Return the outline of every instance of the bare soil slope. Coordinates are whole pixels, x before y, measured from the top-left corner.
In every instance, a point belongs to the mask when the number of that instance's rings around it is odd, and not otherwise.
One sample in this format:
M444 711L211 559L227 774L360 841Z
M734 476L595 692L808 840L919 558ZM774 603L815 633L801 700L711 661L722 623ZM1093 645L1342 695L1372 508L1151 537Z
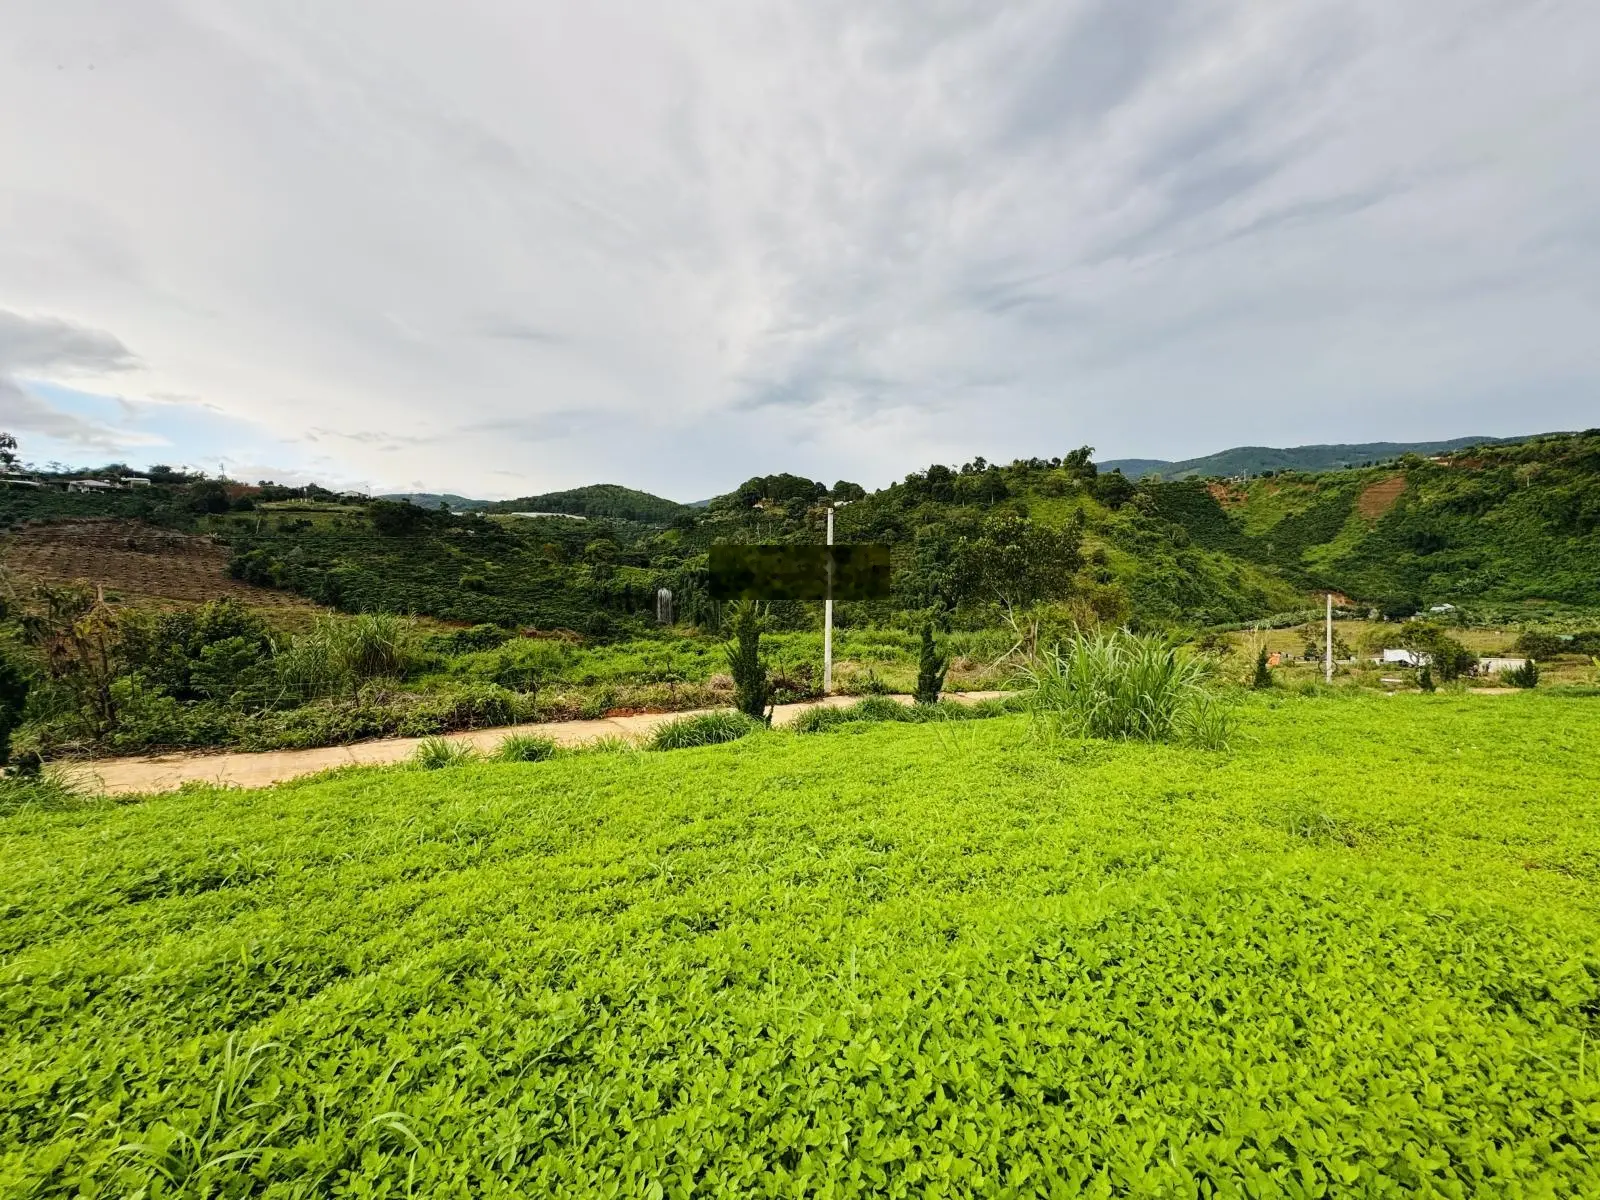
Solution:
M161 529L126 520L93 518L27 525L0 540L0 562L21 576L53 582L82 581L114 591L129 599L199 602L232 596L252 605L311 607L305 599L283 592L256 587L230 578L225 570L229 555L225 547L208 538Z

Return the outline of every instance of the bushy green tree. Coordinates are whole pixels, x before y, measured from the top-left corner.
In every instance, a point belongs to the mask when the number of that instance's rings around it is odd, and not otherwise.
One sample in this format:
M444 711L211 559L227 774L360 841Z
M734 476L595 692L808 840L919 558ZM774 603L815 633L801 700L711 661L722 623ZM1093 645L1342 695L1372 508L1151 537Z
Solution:
M1272 681L1269 666L1269 654L1264 644L1259 650L1255 664L1251 682L1252 689L1266 689L1272 687Z
M1081 565L1082 516L1080 512L1067 527L1058 530L1009 513L986 519L975 536L961 538L952 551L952 565L959 599L998 603L1011 608L1025 607L1046 600L1062 598L1070 593L1075 575Z
M1113 510L1119 509L1132 498L1136 491L1136 485L1124 476L1119 469L1106 474L1100 474L1095 477L1092 487L1092 493L1098 501Z
M188 504L192 511L203 514L215 514L227 512L232 504L225 487L221 482L213 480L204 480L191 486L188 491Z
M932 623L925 623L922 628L918 678L914 697L917 704L928 705L937 704L943 686L949 663L948 657L939 653L933 634Z
M429 524L429 512L408 502L380 501L372 502L368 507L368 514L377 532L385 536L399 537L417 535Z
M1447 634L1431 621L1411 620L1402 625L1398 639L1402 647L1429 661L1435 675L1440 682L1449 683L1475 670L1477 662L1476 656L1461 643Z

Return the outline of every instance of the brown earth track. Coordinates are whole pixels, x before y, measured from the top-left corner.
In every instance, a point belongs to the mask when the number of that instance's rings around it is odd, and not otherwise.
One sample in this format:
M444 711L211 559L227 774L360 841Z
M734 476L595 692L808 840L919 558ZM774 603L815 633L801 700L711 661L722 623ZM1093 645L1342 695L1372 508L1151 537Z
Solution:
M312 608L308 601L288 593L258 587L230 578L226 572L229 550L209 538L183 534L125 520L95 518L26 525L0 540L0 561L17 575L49 582L83 582L102 586L127 598L182 602L201 602L230 596L253 606Z
M1370 521L1376 520L1393 507L1405 490L1407 483L1406 477L1402 474L1398 474L1373 484L1364 489L1357 500L1357 510L1362 517Z

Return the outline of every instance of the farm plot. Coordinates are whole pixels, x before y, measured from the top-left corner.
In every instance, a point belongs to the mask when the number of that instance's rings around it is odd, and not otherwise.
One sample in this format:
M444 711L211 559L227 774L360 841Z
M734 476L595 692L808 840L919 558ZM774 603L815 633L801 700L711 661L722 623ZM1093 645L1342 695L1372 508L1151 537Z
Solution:
M4 565L18 575L50 582L86 582L131 599L195 602L231 597L255 606L312 608L305 600L285 592L255 586L230 578L226 570L230 550L209 538L184 534L127 520L80 519L26 525L6 535L2 544Z
M0 816L0 1195L618 1195L1234 1196L1600 1195L1600 829L1600 702L1531 693L1486 705L1463 696L1251 699L1231 755L1138 745L1035 743L1023 717L949 725L860 725L810 735L761 734L721 747L422 770L362 770L258 792L196 791L134 803Z

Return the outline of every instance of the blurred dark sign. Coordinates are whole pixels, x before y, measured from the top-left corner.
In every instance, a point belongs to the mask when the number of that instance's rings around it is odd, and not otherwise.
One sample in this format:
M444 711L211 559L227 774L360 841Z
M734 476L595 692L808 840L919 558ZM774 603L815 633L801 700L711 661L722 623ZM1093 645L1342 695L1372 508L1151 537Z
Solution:
M827 600L830 556L833 566L832 598L836 600L886 599L890 593L890 554L888 545L874 544L826 545L715 545L710 548L710 593L714 600Z

